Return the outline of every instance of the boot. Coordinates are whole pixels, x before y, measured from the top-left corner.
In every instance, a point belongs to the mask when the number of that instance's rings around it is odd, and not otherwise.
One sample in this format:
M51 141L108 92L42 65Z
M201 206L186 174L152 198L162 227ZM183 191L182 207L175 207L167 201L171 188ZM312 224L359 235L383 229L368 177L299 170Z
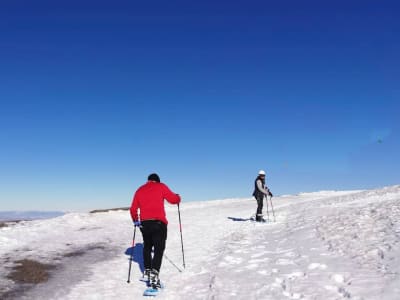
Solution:
M143 275L143 279L142 281L150 282L150 277L151 269L145 269Z
M266 220L264 219L262 214L257 214L256 217L256 221L259 222L266 222Z
M150 286L154 289L159 289L161 288L161 284L159 278L159 272L157 271L158 270L152 269L150 273Z

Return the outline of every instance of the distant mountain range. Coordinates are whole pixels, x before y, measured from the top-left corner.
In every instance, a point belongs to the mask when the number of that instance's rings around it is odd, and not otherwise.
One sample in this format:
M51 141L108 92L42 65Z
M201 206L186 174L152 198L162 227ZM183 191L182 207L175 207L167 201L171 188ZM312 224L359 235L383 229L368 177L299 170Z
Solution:
M0 211L0 221L1 221L5 222L10 221L31 220L52 218L64 215L66 213L59 211Z

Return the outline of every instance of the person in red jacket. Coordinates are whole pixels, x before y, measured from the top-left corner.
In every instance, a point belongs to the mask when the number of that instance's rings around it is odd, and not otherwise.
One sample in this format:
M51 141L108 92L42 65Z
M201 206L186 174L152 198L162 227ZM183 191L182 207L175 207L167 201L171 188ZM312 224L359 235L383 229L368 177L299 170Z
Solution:
M161 288L159 274L166 243L167 235L167 226L168 222L166 216L164 205L164 199L173 204L179 204L181 200L180 196L171 191L168 186L160 182L160 177L154 173L149 175L147 183L138 188L134 195L130 211L131 216L135 226L139 226L143 237L143 243L144 273L152 288L156 289ZM154 254L152 258L151 252L154 247Z

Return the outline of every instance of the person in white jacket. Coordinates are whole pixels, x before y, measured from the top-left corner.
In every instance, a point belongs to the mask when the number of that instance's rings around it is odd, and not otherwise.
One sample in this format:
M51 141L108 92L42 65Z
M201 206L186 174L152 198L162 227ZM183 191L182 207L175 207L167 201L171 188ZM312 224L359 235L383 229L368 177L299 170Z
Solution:
M263 217L262 208L263 210L263 202L264 196L273 196L267 186L266 188L265 181L266 172L262 170L260 170L254 184L254 190L253 195L257 201L256 221L261 222L265 222L265 220Z

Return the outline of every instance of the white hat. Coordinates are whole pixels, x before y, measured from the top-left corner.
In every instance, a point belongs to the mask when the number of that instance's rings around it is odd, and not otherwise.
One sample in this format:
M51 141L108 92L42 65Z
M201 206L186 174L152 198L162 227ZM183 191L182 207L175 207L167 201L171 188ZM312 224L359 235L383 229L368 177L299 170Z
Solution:
M258 174L261 175L266 175L265 171L264 170L260 170Z

